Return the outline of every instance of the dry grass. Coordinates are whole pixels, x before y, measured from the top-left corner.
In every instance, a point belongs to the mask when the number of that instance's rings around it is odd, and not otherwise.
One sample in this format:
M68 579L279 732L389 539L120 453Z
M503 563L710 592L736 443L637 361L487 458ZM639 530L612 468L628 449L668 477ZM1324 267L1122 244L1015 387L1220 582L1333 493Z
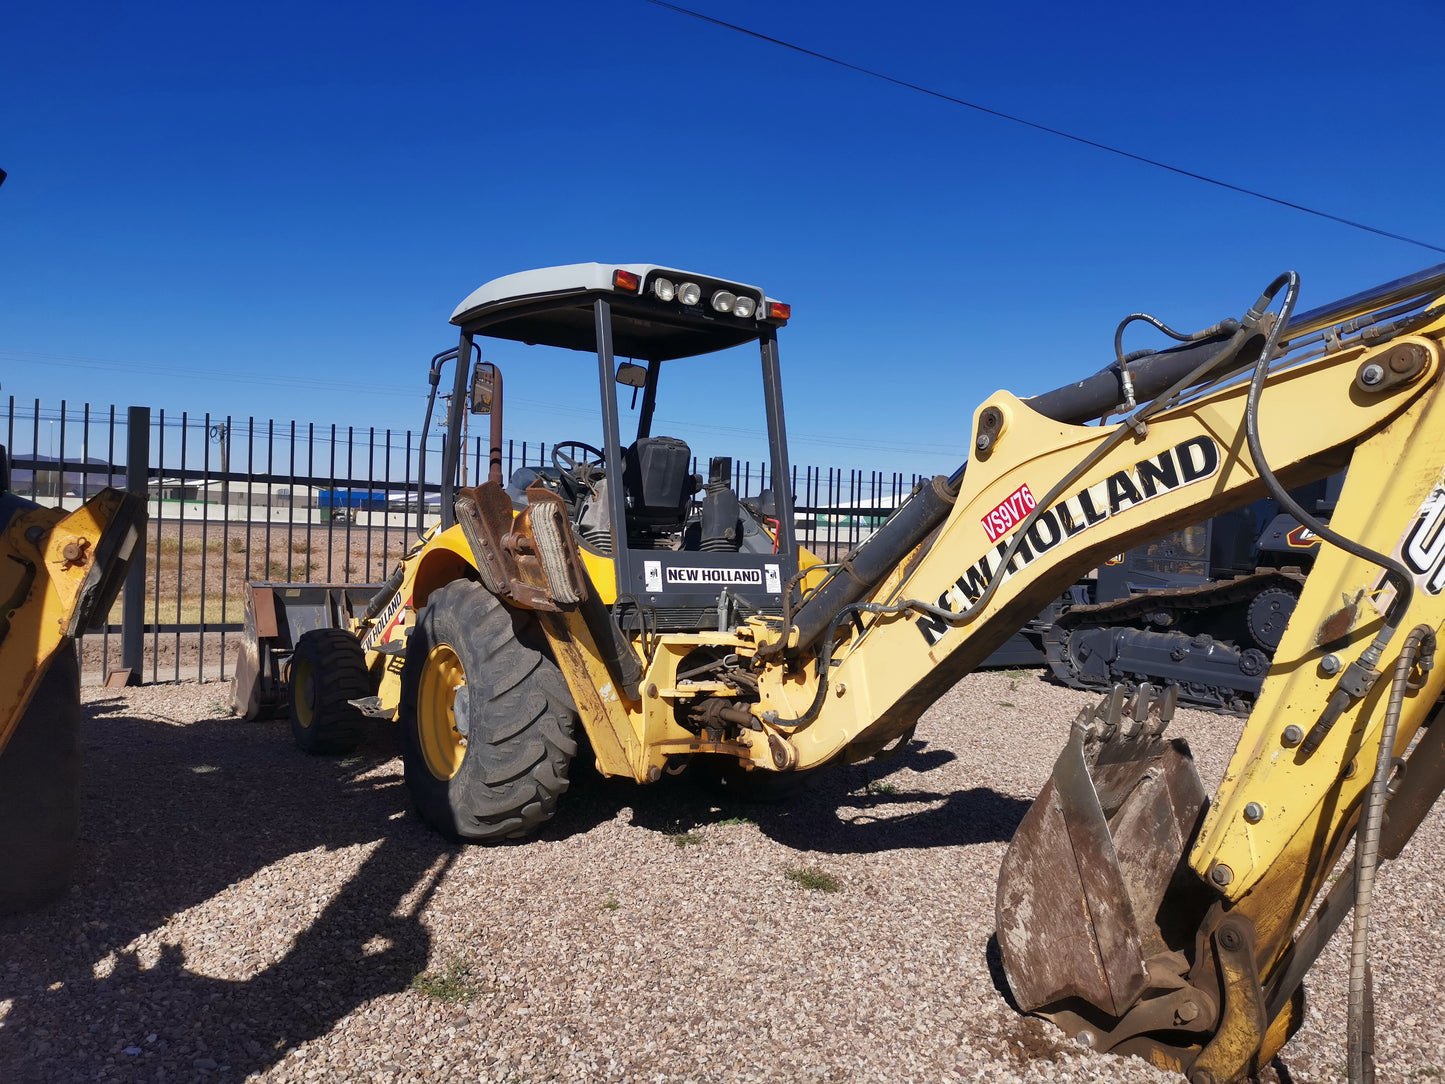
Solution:
M246 581L371 583L382 580L410 541L411 535L402 528L371 528L334 524L295 525L250 526L210 524L166 522L148 527L144 621L148 623L234 623L242 621ZM122 602L118 600L109 622L120 623Z

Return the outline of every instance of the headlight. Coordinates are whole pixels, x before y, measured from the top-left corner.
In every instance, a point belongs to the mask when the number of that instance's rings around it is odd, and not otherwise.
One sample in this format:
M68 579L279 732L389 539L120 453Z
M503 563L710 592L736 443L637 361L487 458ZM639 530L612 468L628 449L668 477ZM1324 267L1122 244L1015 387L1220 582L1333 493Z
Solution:
M736 316L744 318L750 317L754 314L756 307L755 301L751 298L740 295L734 300L733 311Z
M677 299L683 306L693 306L699 303L701 296L701 290L697 284L690 282L683 282L677 286Z
M727 290L718 290L711 297L711 305L714 310L721 313L728 313L733 311L736 296Z
M653 280L651 289L654 295L659 301L668 302L673 300L676 295L676 287L671 281L665 278L658 277Z

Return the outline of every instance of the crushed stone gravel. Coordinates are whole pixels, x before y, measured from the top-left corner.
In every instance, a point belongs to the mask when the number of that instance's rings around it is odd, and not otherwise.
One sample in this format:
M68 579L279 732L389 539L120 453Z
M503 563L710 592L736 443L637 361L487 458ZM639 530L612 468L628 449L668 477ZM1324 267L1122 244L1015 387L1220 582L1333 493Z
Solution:
M1010 834L1048 775L1076 710L1095 699L1018 671L973 674L925 714L914 740L897 760L827 769L803 792L766 806L699 788L686 776L643 788L580 771L556 818L537 839L500 847L453 846L430 833L411 812L392 731L381 723L357 756L311 759L292 749L286 721L244 722L228 715L228 687L219 683L88 690L82 867L70 895L35 915L0 918L0 1080L20 1084L80 1081L1178 1081L1140 1061L1090 1053L1010 1006L992 935L995 877ZM1378 1080L1422 1082L1445 1074L1445 1025L1438 1011L1445 907L1439 864L1445 829L1438 809L1379 883L1374 924ZM1305 1025L1261 1079L1289 1083L1343 1080L1347 937L1337 936L1312 976ZM1208 788L1219 781L1241 722L1181 711L1171 731L1189 739Z

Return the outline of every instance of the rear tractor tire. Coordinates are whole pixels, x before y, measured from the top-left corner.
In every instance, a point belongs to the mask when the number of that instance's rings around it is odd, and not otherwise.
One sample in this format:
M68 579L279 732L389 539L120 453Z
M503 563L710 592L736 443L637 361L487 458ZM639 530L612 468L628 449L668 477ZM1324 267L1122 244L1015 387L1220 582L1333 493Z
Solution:
M297 747L308 754L341 754L353 752L364 739L368 721L366 716L348 701L371 697L375 692L360 643L350 632L336 627L305 632L296 644L290 664L290 716L293 739Z
M36 909L63 893L70 881L79 843L80 755L79 739L81 719L79 669L74 652L67 643L52 660L7 746L0 754L0 915Z
M455 580L434 593L412 632L402 673L400 715L405 777L418 813L429 826L450 838L491 843L528 836L554 816L559 798L568 788L570 762L577 751L575 707L559 668L538 648L540 632L474 581Z

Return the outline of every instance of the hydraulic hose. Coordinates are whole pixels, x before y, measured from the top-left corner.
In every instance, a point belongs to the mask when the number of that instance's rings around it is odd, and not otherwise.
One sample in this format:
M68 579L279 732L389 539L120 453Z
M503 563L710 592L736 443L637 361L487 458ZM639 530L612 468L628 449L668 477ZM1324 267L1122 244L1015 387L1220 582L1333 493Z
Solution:
M1250 381L1245 414L1246 438L1252 461L1268 491L1281 507L1323 540L1362 560L1368 561L1383 568L1396 588L1396 592L1375 638L1353 665L1357 674L1373 672L1413 598L1413 578L1401 563L1340 534L1307 512L1280 483L1265 459L1259 434L1259 404L1270 363L1288 325L1299 291L1299 275L1290 271L1281 275L1265 290L1245 319L1258 322L1281 289L1286 289L1279 316L1271 329ZM1301 756L1308 757L1315 752L1354 697L1342 684L1337 686L1320 718L1312 727L1299 746Z
M1233 334L1239 327L1238 321L1226 320L1204 330L1193 333L1181 333L1149 313L1137 312L1127 316L1117 325L1114 342L1116 361L1122 370L1130 362L1158 353L1152 349L1139 350L1125 356L1122 344L1123 334L1128 325L1135 322L1146 322L1165 335L1180 343L1192 343Z
M1428 625L1417 626L1409 633L1396 662L1373 775L1366 798L1356 842L1356 881L1350 961L1347 1037L1349 1084L1363 1084L1374 1079L1372 1014L1367 1010L1370 996L1369 952L1369 928L1382 825L1400 715L1417 657L1426 670L1431 664L1435 643L1434 632Z

